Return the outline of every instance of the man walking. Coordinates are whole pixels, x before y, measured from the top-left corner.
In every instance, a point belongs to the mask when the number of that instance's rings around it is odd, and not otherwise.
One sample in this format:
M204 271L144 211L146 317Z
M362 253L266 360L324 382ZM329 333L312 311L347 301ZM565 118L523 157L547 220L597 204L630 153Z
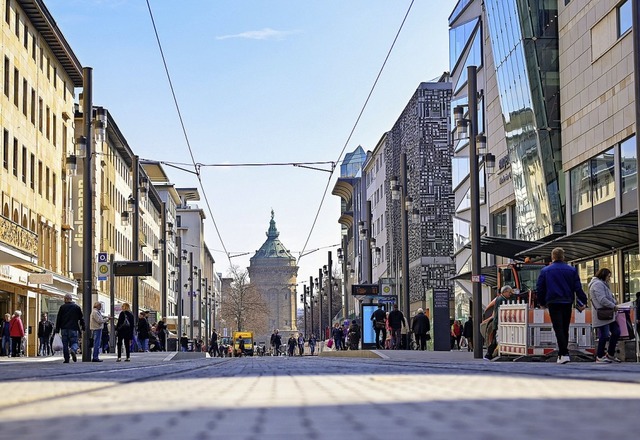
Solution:
M38 356L47 356L53 354L53 351L51 345L51 336L53 332L53 323L47 319L47 313L41 313L41 319L38 325L37 336L39 341Z
M537 300L541 307L548 307L550 317L557 341L558 349L558 356L557 363L564 364L570 362L568 347L569 330L574 300L579 311L586 309L587 298L584 292L576 269L564 262L564 250L558 247L553 249L551 255L552 263L542 269L537 281Z
M80 330L84 331L85 325L82 309L74 302L71 294L67 293L64 297L64 304L60 307L56 321L55 333L60 332L63 346L63 351L64 363L69 363L70 354L75 363L77 360L78 340Z
M218 355L219 348L218 347L218 335L215 328L214 328L211 335L210 344L209 350L210 356L215 357Z
M384 342L386 339L386 312L382 308L382 304L378 304L378 308L373 313L370 319L373 323L373 327L375 331L376 349L380 349L384 348ZM382 341L381 343L380 336L382 332Z
M468 351L473 351L473 324L472 317L470 316L465 323L463 327L462 336L466 339Z
M99 302L95 302L93 308L92 312L90 316L90 330L92 335L93 341L93 347L92 362L103 362L99 358L100 349L102 345L102 333L104 324L109 321L109 317L104 317L101 312L102 304Z
M413 319L412 326L412 330L416 338L417 348L423 351L426 349L427 337L429 333L430 329L430 322L428 317L424 314L424 310L421 308L419 308L416 315Z
M402 312L398 308L398 304L393 304L392 310L389 314L388 319L389 326L391 329L391 339L392 349L397 350L401 349L402 333L402 327L406 326L404 316Z

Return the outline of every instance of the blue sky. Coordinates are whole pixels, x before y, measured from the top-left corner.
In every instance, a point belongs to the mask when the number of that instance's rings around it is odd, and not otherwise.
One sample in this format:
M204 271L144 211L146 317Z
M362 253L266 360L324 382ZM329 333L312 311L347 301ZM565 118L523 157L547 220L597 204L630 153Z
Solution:
M412 0L241 1L237 0L149 0L195 161L205 164L275 162L336 161L339 156ZM133 150L143 159L191 163L145 0L44 0L54 18L82 65L93 67L94 104L108 108ZM205 167L201 169L204 188L224 245L231 254L252 252L231 261L244 268L265 239L272 207L283 244L297 257L304 247L330 174L294 167L227 168ZM346 147L348 153L360 145L369 151L397 119L420 82L432 80L448 69L448 17L457 1L415 0L399 38L356 130ZM329 194L339 173L335 173L306 251L340 243L340 199ZM216 260L216 270L226 275L229 264L204 200L197 204L207 212L205 227L206 241ZM309 280L327 260L327 248L301 258L298 281ZM198 186L195 176L167 167L168 174L177 186Z

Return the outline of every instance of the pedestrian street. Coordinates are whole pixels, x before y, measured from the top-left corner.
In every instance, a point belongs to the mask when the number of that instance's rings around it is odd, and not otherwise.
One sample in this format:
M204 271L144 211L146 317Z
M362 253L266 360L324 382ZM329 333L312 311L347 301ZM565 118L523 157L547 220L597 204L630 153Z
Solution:
M0 406L0 439L25 439L64 438L71 430L75 439L119 439L155 438L206 439L365 439L418 438L442 439L463 436L476 439L562 438L566 439L635 438L636 414L640 413L640 365L635 363L613 365L497 362L475 361L467 351L450 353L386 351L378 358L340 357L335 356L212 358L172 360L169 353L134 354L131 364L116 363L111 355L104 356L105 363L80 363L62 364L60 358L0 362L0 375L6 392Z

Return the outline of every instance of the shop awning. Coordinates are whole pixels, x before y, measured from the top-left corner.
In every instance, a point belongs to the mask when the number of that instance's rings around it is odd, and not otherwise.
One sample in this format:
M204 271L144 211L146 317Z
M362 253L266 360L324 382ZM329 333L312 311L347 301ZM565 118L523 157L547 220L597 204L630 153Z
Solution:
M615 250L638 245L638 225L637 210L588 228L556 239L547 243L522 251L517 254L520 258L528 257L535 258L541 257L550 258L551 251L558 246L564 249L566 261L573 261L610 253Z
M497 288L497 265L492 265L481 268L481 275L485 276L483 284L488 286L492 288ZM466 272L457 275L451 278L452 280L469 281L470 283L472 274L471 272Z
M514 260L520 260L523 258L518 256L519 253L545 243L542 241L530 241L513 239L500 237L482 236L480 241L481 243L481 252L507 258ZM465 247L470 248L471 246L469 242Z

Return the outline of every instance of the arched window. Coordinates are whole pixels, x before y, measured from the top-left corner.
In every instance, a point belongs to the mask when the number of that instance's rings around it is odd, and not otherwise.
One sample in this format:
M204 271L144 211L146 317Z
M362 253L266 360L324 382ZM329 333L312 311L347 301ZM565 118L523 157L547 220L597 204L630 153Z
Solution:
M19 216L18 211L16 208L13 213L13 217L12 219L15 223L19 223Z
M9 218L9 209L8 204L5 204L3 208L3 216L7 218Z
M28 220L26 214L23 214L22 225L24 228L28 228Z

